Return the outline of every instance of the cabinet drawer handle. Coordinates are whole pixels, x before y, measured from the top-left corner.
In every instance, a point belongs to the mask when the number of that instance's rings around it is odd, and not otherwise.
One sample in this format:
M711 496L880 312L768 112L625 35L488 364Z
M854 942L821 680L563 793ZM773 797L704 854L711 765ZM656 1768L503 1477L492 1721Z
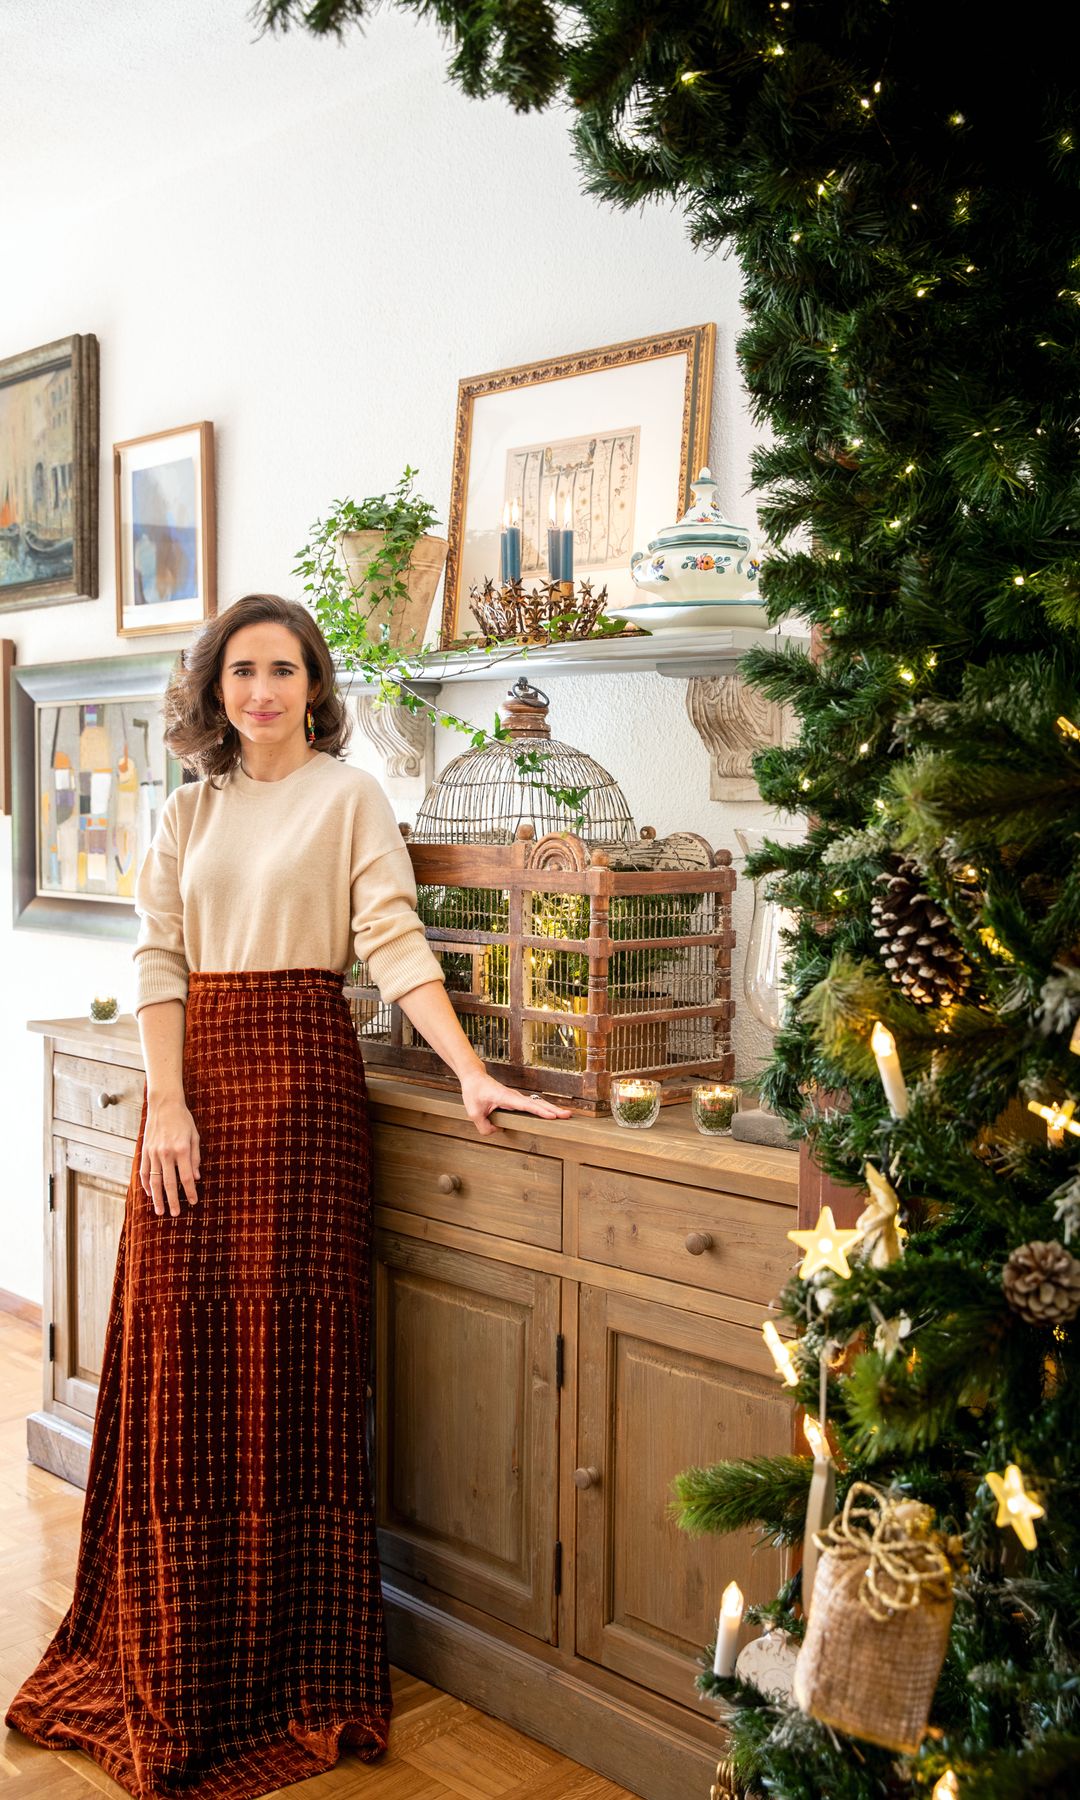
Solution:
M97 1106L102 1109L119 1103L122 1097L120 1094L113 1094L103 1090L97 1094Z
M706 1232L692 1232L685 1238L685 1247L691 1255L700 1255L712 1248L714 1240L711 1234Z
M600 1479L600 1473L596 1468L589 1466L576 1469L573 1476L574 1483L580 1490L599 1485Z
M452 1193L460 1190L462 1185L461 1177L455 1174L447 1173L441 1173L437 1180L438 1189L444 1193Z

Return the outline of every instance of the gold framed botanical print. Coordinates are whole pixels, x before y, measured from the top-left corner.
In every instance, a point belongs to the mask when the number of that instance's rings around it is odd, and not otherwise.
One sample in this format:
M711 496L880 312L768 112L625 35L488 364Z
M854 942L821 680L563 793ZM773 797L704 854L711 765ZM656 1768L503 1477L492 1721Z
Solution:
M216 614L216 540L213 425L208 420L117 443L113 445L117 636L190 630Z
M500 578L500 526L511 519L520 529L520 574L524 589L551 578L548 559L549 527L561 526L572 532L574 576L607 588L612 604L632 599L631 554L691 503L690 483L708 457L716 326L706 323L459 380L440 642L441 650L482 635L469 610L469 589Z

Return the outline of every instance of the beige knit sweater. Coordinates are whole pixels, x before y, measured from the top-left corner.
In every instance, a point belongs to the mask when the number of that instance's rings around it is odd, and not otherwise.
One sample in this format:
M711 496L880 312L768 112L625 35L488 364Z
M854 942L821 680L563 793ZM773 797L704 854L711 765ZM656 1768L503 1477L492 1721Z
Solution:
M364 959L384 1001L394 1000L422 982L446 979L415 911L417 896L411 861L387 798L373 776L322 751L281 779L258 782L237 766L216 791L206 780L182 785L168 795L136 880L134 908L141 921L133 954L136 968L136 1014L144 1004L187 996L189 971L324 967L346 971L355 957Z

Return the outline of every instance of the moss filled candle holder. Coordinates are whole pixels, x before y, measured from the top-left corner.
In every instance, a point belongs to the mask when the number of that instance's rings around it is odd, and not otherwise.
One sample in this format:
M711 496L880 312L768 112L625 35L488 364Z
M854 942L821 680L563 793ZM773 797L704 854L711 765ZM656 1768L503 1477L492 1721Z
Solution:
M115 1022L119 1017L119 1005L115 996L95 996L91 999L88 1011L88 1017L92 1022L103 1023Z
M644 1077L615 1078L611 1080L609 1102L612 1115L619 1124L630 1128L641 1129L650 1127L658 1116L661 1100L661 1087L659 1081Z
M739 1104L739 1090L732 1085L713 1083L698 1083L693 1086L691 1094L692 1117L699 1132L708 1135L731 1135L732 1121Z

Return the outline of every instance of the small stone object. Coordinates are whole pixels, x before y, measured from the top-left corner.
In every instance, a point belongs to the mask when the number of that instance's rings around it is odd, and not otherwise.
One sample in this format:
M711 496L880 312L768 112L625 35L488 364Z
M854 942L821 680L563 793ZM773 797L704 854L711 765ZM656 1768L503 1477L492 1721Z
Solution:
M101 1023L115 1022L119 1015L118 1000L113 996L95 996L90 1003L88 1016L92 1022Z
M914 861L894 855L887 870L878 879L879 892L871 902L871 914L881 957L893 980L915 1004L926 1006L957 1002L967 988L971 972L949 917L925 890L923 873Z
M1055 1325L1069 1322L1080 1310L1080 1261L1058 1242L1033 1241L1016 1248L1007 1260L1002 1273L1002 1286L1010 1306L1029 1323L1036 1325Z

